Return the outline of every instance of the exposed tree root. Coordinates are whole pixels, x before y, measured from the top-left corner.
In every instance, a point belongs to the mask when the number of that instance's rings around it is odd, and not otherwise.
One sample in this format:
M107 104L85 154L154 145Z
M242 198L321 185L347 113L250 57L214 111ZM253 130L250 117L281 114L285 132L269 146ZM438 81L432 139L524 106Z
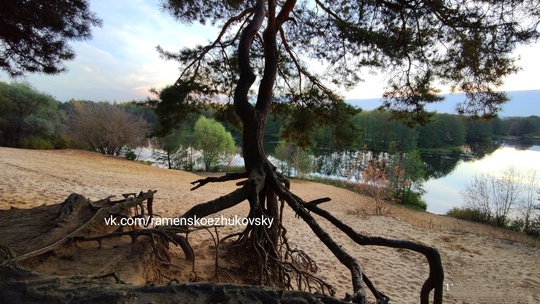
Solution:
M317 206L330 200L330 198L321 198L308 203L289 191L289 183L284 177L275 172L275 168L267 161L257 170L253 170L247 180L242 183L243 187L235 191L242 194L250 203L250 213L248 217L267 216L268 212L265 203L264 189L270 189L282 200L282 204L277 223L277 241L273 241L271 230L260 226L248 226L242 233L235 235L237 239L229 249L227 256L238 263L249 277L257 278L254 282L284 288L333 293L333 289L330 285L319 279L314 274L317 269L314 261L308 256L302 252L295 252L289 248L286 236L286 229L282 226L283 202L287 203L297 216L303 219L316 235L332 252L338 260L350 270L353 295L347 295L346 299L355 303L366 303L365 285L377 299L377 303L387 303L391 300L382 292L378 290L362 270L356 259L342 249L311 215L310 211L326 219L359 245L374 245L395 248L402 248L421 253L427 258L430 269L429 275L422 287L420 297L420 304L429 304L429 293L434 290L434 304L442 304L442 297L444 273L439 253L436 249L409 241L395 240L361 235L326 211ZM212 214L207 210L218 212L228 208L233 204L239 203L239 199L235 201L228 200L228 204L220 201L222 198L206 203L204 215ZM209 178L198 181L200 186L208 183L229 180L229 178L220 179ZM191 216L200 213L194 208L201 208L196 206L185 214Z
M1 266L11 263L15 263L38 256L55 249L69 242L71 242L83 232L95 225L101 225L105 218L122 216L127 211L139 205L143 202L153 198L155 191L149 191L145 193L141 192L138 196L115 202L110 202L110 197L90 205L88 200L83 197L73 193L62 205L56 219L57 226L65 225L65 227L60 227L61 231L67 232L63 236L40 248L2 261L0 265ZM77 219L77 215L86 207L90 207L98 210L92 217L82 224L77 223L75 220L70 220L70 218ZM76 227L73 230L69 231L74 225ZM95 206L103 204L103 207L97 207ZM49 243L45 237L44 243Z
M428 246L406 241L363 236L318 206L331 200L326 198L305 202L289 190L288 181L274 171L273 167L268 163L251 173L247 179L240 183L241 187L229 194L190 209L182 217L204 217L231 207L247 199L250 205L249 218L268 217L270 213L277 215L274 226L248 225L243 232L222 239L236 238L229 245L226 257L238 265L238 271L246 280L254 284L280 288L272 289L254 286L203 284L187 284L158 287L139 287L114 284L103 287L102 283L94 283L84 292L77 293L72 290L78 284L88 283L88 277L74 277L62 279L54 279L32 274L13 265L17 263L41 255L62 245L74 242L97 242L101 247L101 242L106 239L129 236L134 244L142 236L147 238L155 256L164 261L171 263L169 248L170 244L178 246L184 251L186 258L192 262L192 277L198 279L195 269L195 254L188 241L189 233L205 228L211 235L215 249L215 273L211 280L217 282L220 278L231 279L230 273L218 266L220 240L217 227L194 227L159 226L154 228L126 230L121 229L100 235L87 235L83 233L106 218L115 218L129 216L129 210L137 216L145 216L145 208L149 217L153 217L152 206L154 191L137 194L124 194L124 200L114 202L109 198L91 204L82 196L71 196L61 207L55 221L58 229L64 229L65 235L40 248L17 256L8 246L0 246L0 266L14 276L3 275L0 284L0 297L16 296L22 290L29 290L29 303L37 299L56 300L65 300L68 294L78 301L96 299L106 301L115 297L121 298L127 303L132 302L133 297L170 292L200 297L202 293L210 291L230 298L232 303L257 301L267 303L262 297L281 303L344 303L334 298L335 290L332 286L316 276L317 263L301 250L291 248L288 243L286 228L281 224L285 203L304 221L340 262L348 268L351 274L352 295L346 295L344 301L367 304L365 286L369 289L379 303L388 303L390 298L377 289L362 270L356 259L344 250L319 224L311 214L315 213L331 223L359 245L372 245L406 249L421 253L427 258L430 268L429 275L422 287L420 297L420 304L428 304L430 292L434 291L434 304L442 303L443 272L441 260L437 250ZM197 188L211 182L222 182L247 176L245 173L219 178L208 178L194 182ZM73 227L79 213L85 213L89 210L95 213L81 225ZM40 294L39 284L59 289L58 293L53 295ZM114 273L103 276L94 276L89 279L114 277L117 283L123 281ZM278 210L271 210L274 196L282 202ZM214 295L206 295L204 304L215 301ZM170 281L178 281L161 274ZM24 284L18 279L25 276ZM293 297L297 297L298 302L294 302ZM300 290L299 292L282 290ZM185 302L193 303L194 299Z
M223 176L219 177L209 177L192 182L191 184L196 186L191 189L192 191L197 189L209 183L216 182L222 182L236 180L246 178L249 176L245 173L228 173Z

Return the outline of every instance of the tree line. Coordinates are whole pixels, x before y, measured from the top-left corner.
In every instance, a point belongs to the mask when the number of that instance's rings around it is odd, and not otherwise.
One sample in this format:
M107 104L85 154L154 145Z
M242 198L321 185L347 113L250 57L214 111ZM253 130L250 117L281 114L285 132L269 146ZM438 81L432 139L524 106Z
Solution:
M50 149L73 148L94 151L111 155L119 155L125 146L135 147L143 144L149 129L150 121L138 113L138 110L133 103L120 103L96 102L72 99L66 102L60 102L50 95L46 93L38 91L29 84L16 82L9 84L0 81L0 145L9 147L39 149Z
M410 127L399 121L391 120L391 114L386 111L374 110L372 111L363 111L357 114L352 118L353 124L357 129L355 146L360 147L365 146L369 149L377 151L409 151L417 149L425 150L434 149L450 149L467 145L490 142L495 139L512 136L521 138L536 137L540 135L540 116L520 117L509 117L505 118L495 117L489 120L479 120L457 114L435 113L427 124ZM325 138L324 129L319 131L318 138Z
M199 115L218 118L234 140L236 146L243 146L241 132L235 123L222 115L223 111L212 105L186 111L181 118L181 124L167 133L159 133L159 128L164 123L152 101L115 103L78 100L73 99L66 102L57 101L51 95L38 91L26 83L0 83L0 146L42 149L71 148L90 150L106 154L119 155L125 146L134 147L146 145L149 137L158 138L157 143L159 147L171 152L171 142L176 147L186 147ZM458 147L510 136L523 138L540 136L540 116L496 118L489 120L476 120L459 115L439 113L433 114L429 123L411 127L400 121L392 120L390 112L381 110L363 111L347 105L338 116L345 120L340 127L322 124L299 139L290 134L299 122L291 118L285 108L271 116L265 127L265 148L269 154L288 155L283 151L288 149L290 155L294 149L301 149L305 153L318 155L347 150L366 150L392 152L407 152L419 149L436 149ZM179 165L185 170L190 165ZM284 147L284 142L294 147Z
M132 148L148 145L151 138L166 155L157 155L159 160L171 168L192 170L194 161L193 156L189 162L185 156L179 155L189 148L199 149L202 154L201 161L207 171L225 157L236 152L236 145L230 133L219 123L212 119L201 118L197 120L197 114L193 114L184 123L183 127L165 136L155 137L155 127L158 123L158 119L152 108L142 107L133 101L121 103L99 102L72 99L66 102L58 101L48 94L38 91L28 84L15 82L10 84L0 82L0 146L35 149L53 149L72 148L97 152L108 155L125 156L133 159ZM211 111L205 111L206 116L211 116Z

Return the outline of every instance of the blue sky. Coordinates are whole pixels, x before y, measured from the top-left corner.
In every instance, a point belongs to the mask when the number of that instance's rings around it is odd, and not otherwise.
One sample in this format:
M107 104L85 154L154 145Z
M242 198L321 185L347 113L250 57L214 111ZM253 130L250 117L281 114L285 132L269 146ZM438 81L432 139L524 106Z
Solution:
M535 115L540 116L540 90L523 90L521 91L511 91L507 92L509 101L502 106L502 110L499 114L500 117L517 116L528 116ZM455 109L457 104L463 102L465 98L464 94L444 94L445 100L439 103L431 104L426 107L430 111L436 111L440 113L456 113ZM349 99L348 102L364 110L372 110L378 108L382 103L381 99L375 98L371 99Z
M201 45L214 38L218 30L205 28L197 24L186 26L179 23L159 8L159 1L151 0L91 0L91 8L103 21L103 27L93 29L93 38L88 41L71 43L77 55L76 59L66 64L69 71L58 76L30 75L24 79L41 91L47 92L62 102L73 98L77 99L116 101L143 100L148 96L150 88L161 88L174 82L179 75L178 64L172 61L165 61L160 58L155 48L158 44L168 50L174 51L186 46ZM521 58L520 65L524 68L521 72L508 78L505 85L502 89L506 91L525 90L540 90L540 83L538 75L540 63L535 54L540 54L540 44L537 45L519 48L517 54ZM366 76L366 81L350 92L341 92L349 99L360 99L377 98L382 94L385 81L383 74L378 76ZM13 81L4 73L0 71L0 81L8 82Z

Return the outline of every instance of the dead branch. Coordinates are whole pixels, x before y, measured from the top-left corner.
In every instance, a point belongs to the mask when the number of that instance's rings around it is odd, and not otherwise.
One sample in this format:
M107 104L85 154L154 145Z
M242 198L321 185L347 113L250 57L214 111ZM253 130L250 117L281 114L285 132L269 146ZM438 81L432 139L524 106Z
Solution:
M120 277L116 272L112 272L104 275L94 276L91 278L96 279L102 279L110 277L113 277L115 279L116 283L122 284L126 284Z
M218 177L209 177L192 182L190 183L193 185L197 184L196 186L190 189L192 191L197 189L207 184L207 183L222 182L236 180L249 177L247 173L226 173L225 175Z

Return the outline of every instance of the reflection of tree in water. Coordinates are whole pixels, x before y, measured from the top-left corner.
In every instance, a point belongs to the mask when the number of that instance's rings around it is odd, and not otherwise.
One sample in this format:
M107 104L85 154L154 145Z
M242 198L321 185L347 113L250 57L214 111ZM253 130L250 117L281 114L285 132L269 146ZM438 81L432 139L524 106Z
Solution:
M434 179L438 179L444 177L452 172L456 168L460 161L466 162L479 160L489 155L499 148L503 144L500 142L493 142L484 142L474 143L463 147L461 151L455 151L447 153L421 153L422 161L426 164L425 173L425 180Z
M491 154L502 146L502 142L487 141L485 142L479 142L471 143L464 148L465 154L464 161L468 161L479 160Z
M421 153L421 157L422 161L426 164L425 169L425 180L436 179L441 178L447 175L451 172L456 168L458 163L461 158L462 152L452 152L447 154L439 153Z
M527 139L520 138L516 139L508 139L501 142L501 144L507 147L515 148L515 149L524 151L525 150L529 150L534 146L540 146L540 139Z
M492 154L493 152L502 147L511 147L520 150L528 150L533 146L540 145L540 141L507 140L502 141L494 141L478 142L463 146L461 151L443 152L426 152L420 153L421 159L425 164L425 173L424 177L426 180L442 178L451 173L458 165L460 161L467 162L479 160ZM343 176L344 170L351 167L351 165L357 158L358 151L354 150L349 150L336 152L329 149L320 149L313 149L314 155L314 172L328 176ZM378 154L388 152L376 151L371 152Z

